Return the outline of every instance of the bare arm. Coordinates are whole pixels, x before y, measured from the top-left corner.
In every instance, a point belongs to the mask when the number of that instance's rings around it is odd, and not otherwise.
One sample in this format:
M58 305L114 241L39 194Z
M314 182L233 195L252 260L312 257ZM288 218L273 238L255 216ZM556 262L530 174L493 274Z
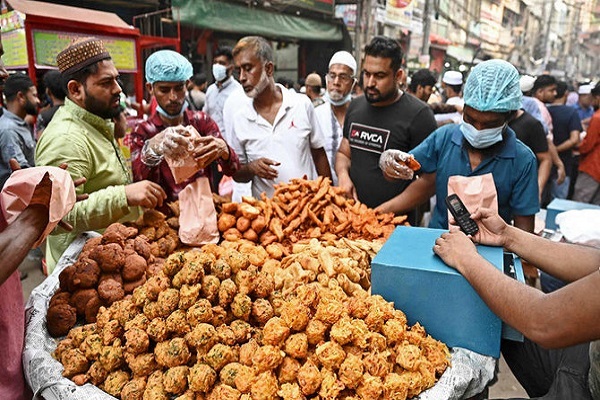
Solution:
M556 147L551 139L548 139L548 147L551 158L553 163L557 169L557 183L560 184L565 181L566 174L564 165L558 154Z
M542 193L550 175L551 170L552 166L552 161L551 156L549 152L542 152L540 153L536 153L536 157L538 161L538 179L539 195L541 196Z
M514 226L526 232L533 233L534 231L535 220L535 216L534 215L526 216L520 216L516 215L512 217L514 221Z
M18 267L42 233L48 224L48 208L38 204L34 204L29 206L18 216L16 220L0 233L0 258L3 260L0 268L0 284L4 283Z
M331 171L328 159L325 151L323 147L316 149L311 148L311 152L312 156L315 166L317 172L319 176L323 176L331 178Z
M430 174L422 174L405 189L402 193L376 207L376 211L383 212L406 213L413 209L427 200L432 196L435 195L435 187L436 173L432 173Z
M494 313L534 341L546 347L562 347L600 338L600 324L589 324L598 314L600 275L597 268L600 264L600 250L574 245L553 242L528 233L520 229L505 224L498 215L488 210L479 210L472 217L479 222L480 231L474 239L482 243L505 247L538 266L543 270L561 279L575 282L550 294L545 294L536 289L524 285L506 276L486 261L477 253L474 245L462 232L458 231L443 235L436 242L434 250L448 265L458 270L470 283Z
M566 140L556 147L557 152L561 152L569 150L575 148L579 143L579 136L580 132L576 130L574 130L570 132L570 134L569 139Z
M232 176L236 182L250 182L255 175L265 179L276 179L278 175L277 171L271 166L277 166L281 163L267 158L262 158L245 164L241 164L240 169Z

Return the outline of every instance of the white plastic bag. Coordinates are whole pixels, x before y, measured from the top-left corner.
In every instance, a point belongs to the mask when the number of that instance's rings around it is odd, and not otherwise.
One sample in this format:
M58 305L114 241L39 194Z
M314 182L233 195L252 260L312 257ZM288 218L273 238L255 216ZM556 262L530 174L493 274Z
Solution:
M572 210L559 213L556 217L555 221L564 237L568 242L596 247L600 247L600 210L585 209L583 210Z

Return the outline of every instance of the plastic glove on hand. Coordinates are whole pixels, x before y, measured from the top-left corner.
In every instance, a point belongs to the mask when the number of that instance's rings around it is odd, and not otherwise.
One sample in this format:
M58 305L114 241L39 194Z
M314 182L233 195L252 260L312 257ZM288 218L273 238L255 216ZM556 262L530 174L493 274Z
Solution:
M186 153L193 148L190 139L190 134L185 128L181 127L176 127L172 128L167 128L165 131L163 143L163 150L165 155L172 157L185 156Z
M410 166L414 163L418 164L412 155L399 150L391 149L383 152L380 157L379 166L386 178L391 179L396 179L409 180L413 178L414 174L414 169Z

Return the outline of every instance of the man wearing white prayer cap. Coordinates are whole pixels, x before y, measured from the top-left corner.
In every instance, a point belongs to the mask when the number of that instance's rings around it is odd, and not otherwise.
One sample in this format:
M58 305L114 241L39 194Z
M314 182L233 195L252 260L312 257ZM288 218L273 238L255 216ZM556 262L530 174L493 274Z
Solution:
M337 184L337 176L335 173L335 156L339 148L343 134L343 128L346 112L352 98L352 90L357 81L356 76L357 63L353 56L347 51L337 51L330 60L328 72L326 76L326 91L324 97L325 103L320 106L316 107L315 112L318 124L318 128L322 131L326 141L325 148L332 173L333 184Z
M583 85L580 85L578 91L578 102L574 106L578 113L582 123L583 129L587 131L591 118L594 112L592 91L593 87L591 84L587 84Z

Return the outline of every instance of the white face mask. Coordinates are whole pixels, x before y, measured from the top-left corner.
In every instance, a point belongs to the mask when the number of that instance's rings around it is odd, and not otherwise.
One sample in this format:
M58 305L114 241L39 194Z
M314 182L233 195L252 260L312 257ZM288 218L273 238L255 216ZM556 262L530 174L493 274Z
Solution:
M341 106L351 101L352 97L351 93L349 93L345 96L338 92L336 92L330 93L328 90L323 97L326 101L330 103L334 106Z
M459 126L465 138L474 148L483 149L491 146L496 143L500 142L502 139L502 134L507 124L498 127L478 130L472 125L464 121L464 118Z
M213 64L212 67L212 72L215 79L218 82L222 81L227 78L227 67L224 66L220 64Z

